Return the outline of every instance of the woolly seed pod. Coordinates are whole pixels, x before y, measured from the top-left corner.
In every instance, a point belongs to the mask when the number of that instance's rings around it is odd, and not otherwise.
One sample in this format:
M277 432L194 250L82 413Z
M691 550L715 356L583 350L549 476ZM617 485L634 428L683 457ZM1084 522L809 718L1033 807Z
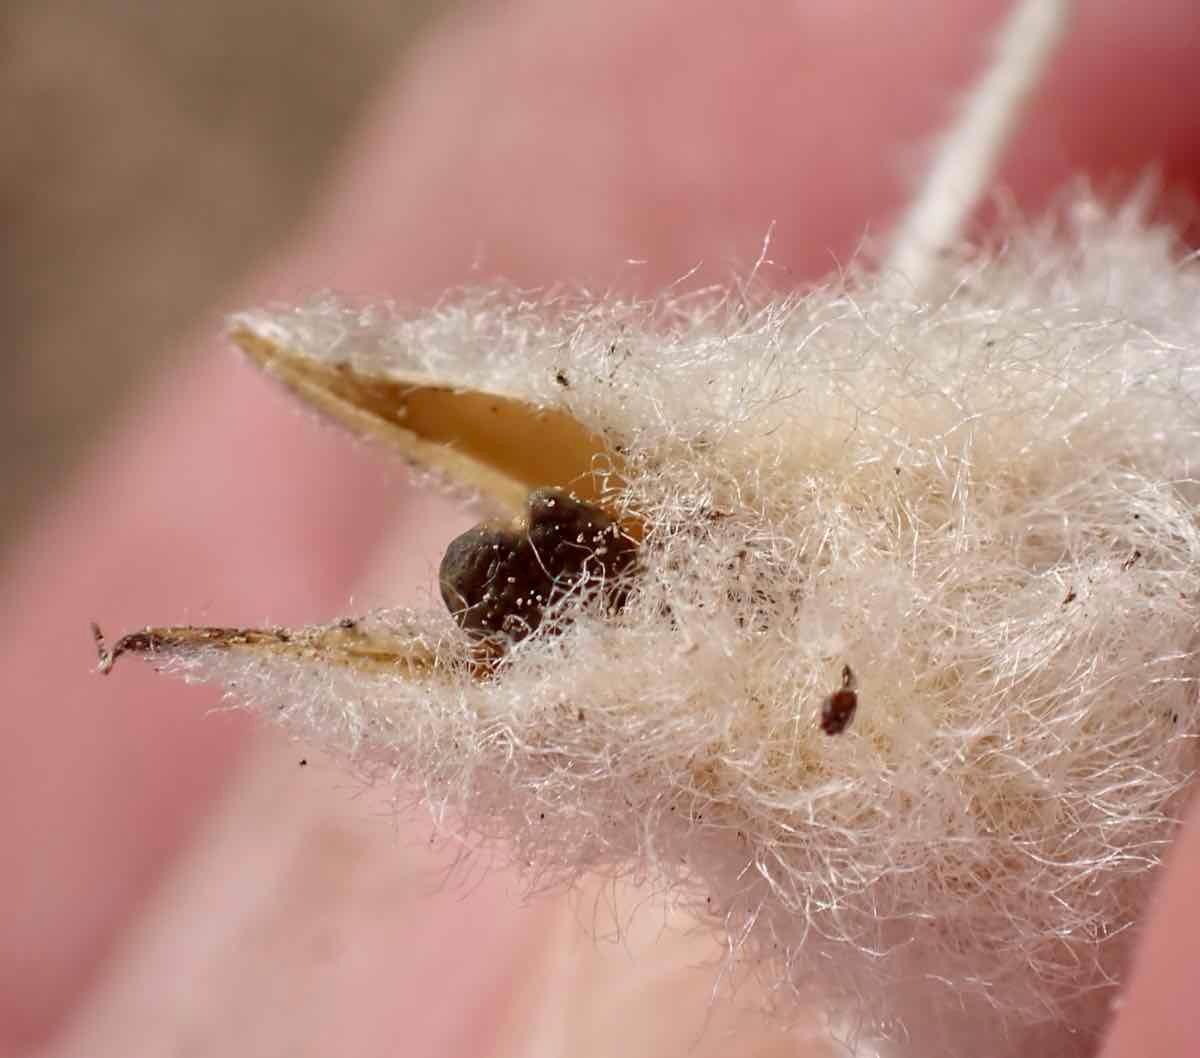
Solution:
M502 291L467 294L452 307L413 317L320 301L300 310L241 317L237 326L274 350L265 368L286 378L296 365L410 390L434 370L445 393L503 394L504 406L596 442L597 450L548 487L589 493L638 559L620 570L581 567L541 604L545 611L481 673L473 638L446 613L382 612L342 626L291 633L162 629L116 643L193 676L236 682L238 699L372 774L408 777L426 801L453 810L467 834L505 838L538 886L594 872L646 871L726 929L788 988L810 989L863 1026L863 1039L905 1035L926 1053L951 1052L983 1024L995 1041L975 1053L1014 1054L1052 1040L1059 1054L1081 1052L1102 1023L1153 871L1175 828L1196 757L1200 539L1191 467L1200 455L1200 268L1176 257L1168 232L1145 227L1136 205L1113 215L1080 201L1061 226L1014 234L998 257L944 262L938 301L919 306L886 293L869 273L785 299L744 294L646 302L551 299L536 305ZM820 715L831 685L858 695L853 723L829 738ZM620 582L623 606L587 586ZM498 489L491 506L515 514Z
M776 994L820 1001L835 1032L854 1024L849 1053L994 1057L1090 1053L1124 973L1139 914L1197 766L1200 593L1200 268L1137 200L1113 212L1082 195L1039 226L1007 232L995 251L942 239L967 207L919 198L892 271L851 268L828 283L780 297L751 283L642 301L484 289L416 314L321 299L299 308L239 316L233 336L259 366L315 407L476 497L501 521L451 545L442 574L448 612L394 610L308 630L147 629L100 648L102 668L130 652L194 677L236 684L237 701L382 780L403 782L471 839L503 839L536 888L595 874L647 876L730 938L732 956L754 962ZM988 158L1011 112L985 92L967 107L970 135L950 136L942 159ZM1058 4L1027 1L1012 24L1053 26ZM548 497L574 505L567 520L541 519ZM1015 49L1013 62L1036 65L1045 49Z

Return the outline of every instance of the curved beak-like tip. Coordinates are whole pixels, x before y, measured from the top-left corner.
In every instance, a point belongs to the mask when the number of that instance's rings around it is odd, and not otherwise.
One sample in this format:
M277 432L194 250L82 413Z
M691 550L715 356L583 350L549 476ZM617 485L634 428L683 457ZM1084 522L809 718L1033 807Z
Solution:
M99 674L106 675L110 672L115 661L115 654L106 647L103 634L97 623L93 621L90 625L93 639L98 657L98 665L96 670Z
M102 632L97 623L93 621L90 626L98 657L97 672L102 675L109 674L118 658L127 652L146 653L154 651L158 644L158 637L149 629L127 634L119 638L111 647L107 646Z

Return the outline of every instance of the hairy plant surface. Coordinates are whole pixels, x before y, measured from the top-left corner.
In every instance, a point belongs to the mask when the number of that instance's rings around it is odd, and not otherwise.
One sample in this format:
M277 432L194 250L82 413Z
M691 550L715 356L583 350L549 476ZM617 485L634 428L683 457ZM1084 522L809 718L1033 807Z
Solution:
M580 547L578 559L538 574L537 623L506 625L483 643L463 614L393 610L310 630L152 629L123 638L103 658L138 651L191 677L224 681L233 696L297 735L340 752L371 778L400 784L477 840L502 839L537 888L595 873L647 876L727 931L733 951L751 954L777 988L820 997L837 1032L932 1053L991 1055L1086 1052L1104 1020L1154 868L1174 834L1196 759L1200 535L1195 510L1200 493L1200 267L1135 202L1113 213L1081 197L1057 219L1014 233L993 252L963 248L943 258L921 298L866 270L784 298L748 286L636 301L566 292L472 291L417 315L324 298L301 308L239 316L234 333L262 366L328 413L393 442L406 456L517 521L479 536L500 548L533 540L522 498L546 486L581 498L636 560L606 562L599 540L553 528L555 545Z

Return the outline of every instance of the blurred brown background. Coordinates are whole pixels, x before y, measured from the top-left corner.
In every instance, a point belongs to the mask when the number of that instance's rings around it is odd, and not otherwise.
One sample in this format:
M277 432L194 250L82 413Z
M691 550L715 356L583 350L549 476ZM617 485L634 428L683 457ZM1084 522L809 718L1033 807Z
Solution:
M4 352L0 404L0 556L46 495L90 448L116 410L128 402L199 313L217 303L305 211L371 91L432 13L449 5L431 0L217 0L203 4L139 3L134 0L19 0L5 4L0 17L0 331Z

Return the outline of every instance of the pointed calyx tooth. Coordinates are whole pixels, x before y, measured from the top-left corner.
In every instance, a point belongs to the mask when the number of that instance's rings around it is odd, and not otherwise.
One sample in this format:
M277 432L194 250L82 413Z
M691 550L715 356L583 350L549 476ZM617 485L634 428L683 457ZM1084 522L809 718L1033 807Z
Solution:
M621 485L621 459L599 436L562 409L542 407L518 398L445 384L421 375L369 374L348 363L324 361L257 332L242 318L231 327L231 339L265 372L280 381L304 402L358 434L385 442L408 460L482 494L497 509L518 515L530 491L541 486L555 486L591 502Z
M440 590L445 603L462 628L475 639L502 643L520 640L537 630L547 607L587 581L596 583L611 610L622 607L627 589L626 574L635 567L639 543L621 524L599 507L554 488L540 488L529 494L524 515L507 526L485 522L454 539L446 550L439 571Z
M124 635L109 647L95 623L92 628L99 658L99 671L106 675L120 656L128 654L147 658L180 659L205 651L220 651L264 658L289 658L298 661L318 661L323 665L376 673L384 672L407 677L417 677L433 671L437 658L430 646L418 637L389 634L376 628L365 629L358 621L347 619L329 626L293 630L281 628L259 629L183 626L144 629Z

